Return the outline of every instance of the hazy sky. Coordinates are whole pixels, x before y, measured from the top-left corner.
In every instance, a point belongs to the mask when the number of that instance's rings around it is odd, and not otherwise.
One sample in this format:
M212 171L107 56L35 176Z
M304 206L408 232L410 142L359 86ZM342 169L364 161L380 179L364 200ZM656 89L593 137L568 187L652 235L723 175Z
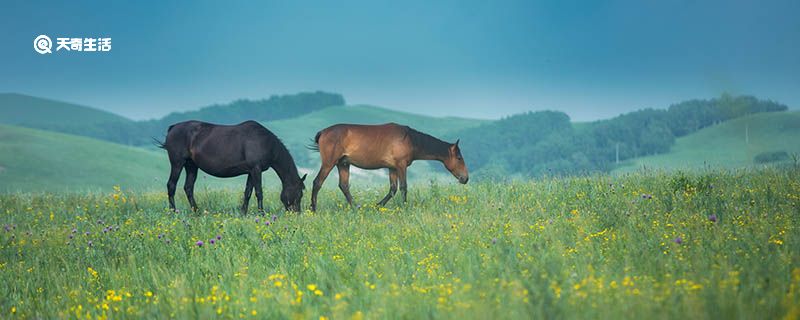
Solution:
M796 109L800 104L800 1L636 1L475 1L430 1L352 2L340 1L267 3L259 1L181 1L77 2L3 1L0 6L0 92L19 92L94 106L137 119L157 117L175 110L184 110L233 100L312 90L341 92L350 103L366 103L423 114L494 118L529 110L555 109L567 112L575 121L603 118L643 107L660 107L689 98L710 98L725 92L750 94L783 102ZM56 37L112 37L112 52L102 53L59 51L43 56L33 50L33 40L40 34Z

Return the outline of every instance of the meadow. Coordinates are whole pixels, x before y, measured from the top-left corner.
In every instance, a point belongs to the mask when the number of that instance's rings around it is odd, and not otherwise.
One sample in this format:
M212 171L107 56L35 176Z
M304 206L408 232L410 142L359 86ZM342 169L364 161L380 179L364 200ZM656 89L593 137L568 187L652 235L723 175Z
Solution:
M21 193L0 195L0 311L0 318L283 318L328 319L417 318L647 318L797 319L800 315L800 172L797 168L730 171L656 172L499 182L411 185L407 205L393 199L385 209L372 206L386 191L383 187L352 188L359 207L348 208L337 188L324 188L318 213L289 214L277 209L276 189L265 191L270 213L241 215L234 210L241 198L239 189L196 192L202 212L189 212L181 191L178 214L167 211L165 193L131 191L124 185L93 193Z

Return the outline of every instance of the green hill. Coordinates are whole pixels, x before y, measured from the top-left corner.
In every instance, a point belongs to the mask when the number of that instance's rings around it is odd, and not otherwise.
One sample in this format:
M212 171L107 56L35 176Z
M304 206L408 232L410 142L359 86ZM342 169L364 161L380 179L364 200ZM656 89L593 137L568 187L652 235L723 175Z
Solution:
M115 185L142 190L163 190L169 170L169 163L163 150L154 151L125 146L89 138L28 128L0 125L0 192L31 191L67 191L108 190ZM244 178L226 179L213 178L201 173L198 178L197 189L201 190L207 188L238 188L244 185ZM277 185L277 180L273 174L266 174L265 181L266 186ZM178 196L183 197L182 190Z
M73 125L82 125L109 122L131 122L133 121L123 117L112 113L84 106L42 98L13 93L0 93L0 124L19 125L30 127L45 128L49 125L60 125L66 123Z
M677 139L676 144L665 154L637 158L627 162L625 166L613 171L619 173L634 171L643 167L669 169L697 169L709 166L728 168L735 168L751 166L755 165L754 159L757 155L768 152L783 151L789 154L800 153L800 111L765 113L751 115L727 121L720 124L702 129L692 134Z
M165 181L164 175L168 173L168 164L165 156L139 148L128 147L84 137L32 129L1 125L0 130L0 165L3 169L0 173L0 191L33 191L99 188L109 188L115 185L142 187Z

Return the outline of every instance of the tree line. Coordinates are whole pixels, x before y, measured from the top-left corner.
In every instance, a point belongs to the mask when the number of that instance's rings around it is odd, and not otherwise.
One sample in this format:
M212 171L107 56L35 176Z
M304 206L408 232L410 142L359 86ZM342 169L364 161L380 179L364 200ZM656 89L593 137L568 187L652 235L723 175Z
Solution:
M187 112L173 112L162 118L142 121L114 121L75 125L68 123L48 124L47 129L49 130L90 137L122 144L137 146L152 144L152 138L162 138L166 133L166 129L171 125L178 122L189 120L198 120L224 124L234 124L248 120L268 121L284 119L295 117L331 106L346 105L343 95L319 91L287 95L274 95L266 99L252 100L242 99L226 104L218 104Z
M554 111L529 112L508 117L488 124L454 133L450 138L460 138L463 152L472 170L484 176L501 178L513 174L528 176L575 174L600 171L607 172L615 168L617 159L621 161L637 157L668 152L677 138L721 122L754 113L784 111L788 106L767 100L760 100L751 96L733 96L725 94L718 98L701 100L691 100L671 105L666 109L645 109L624 114L608 120L574 124L566 113Z

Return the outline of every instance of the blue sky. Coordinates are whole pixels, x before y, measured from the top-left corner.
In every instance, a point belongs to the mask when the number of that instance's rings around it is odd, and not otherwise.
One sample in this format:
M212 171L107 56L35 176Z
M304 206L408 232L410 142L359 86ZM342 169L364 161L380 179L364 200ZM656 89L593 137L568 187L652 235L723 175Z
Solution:
M209 1L71 2L3 1L0 7L0 92L17 92L86 104L137 119L158 117L175 110L184 110L233 100L312 90L341 92L350 103L366 103L423 114L494 118L529 110L560 109L579 121L603 118L645 107L659 107L690 98L711 98L723 92L754 95L783 102L794 108L800 105L800 1L494 1L411 1L231 2ZM40 34L56 37L112 37L111 53L62 52L42 56L33 50L33 39Z

